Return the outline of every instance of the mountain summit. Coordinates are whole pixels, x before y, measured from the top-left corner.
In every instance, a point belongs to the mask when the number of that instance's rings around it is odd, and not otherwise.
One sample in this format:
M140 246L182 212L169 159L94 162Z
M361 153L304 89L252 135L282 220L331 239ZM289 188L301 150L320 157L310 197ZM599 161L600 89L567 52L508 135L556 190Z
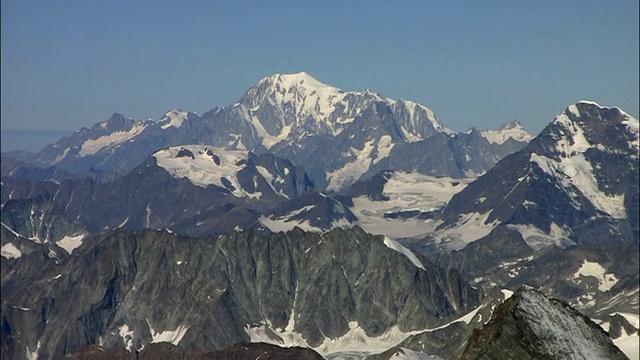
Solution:
M550 299L535 289L524 286L516 291L506 302L498 306L489 323L481 331L475 330L461 359L477 359L536 358L561 359L626 359L625 355L616 347L603 329L564 302L556 299Z
M501 126L497 131L491 130L487 130L481 131L482 135L491 143L503 144L510 139L517 141L529 142L533 138L516 119L513 121L508 123Z
M423 139L437 132L449 131L441 123L430 109L410 101L388 99L368 89L361 92L347 92L323 83L304 72L295 74L276 74L260 80L258 84L247 91L237 105L245 107L264 145L269 148L279 140L290 138L301 138L306 136L329 135L335 137L343 131L372 104L381 103L389 106L397 118L396 122L401 131L403 140L411 142Z
M518 229L531 247L538 248L553 243L564 246L576 243L600 243L610 241L629 243L638 247L638 120L616 107L605 107L593 102L583 101L570 106L560 114L535 138L523 149L501 160L495 167L452 198L445 211L445 223L441 225L441 229L459 226L471 218L482 219L480 226L487 231L501 224Z
M370 177L383 170L419 171L434 176L466 177L485 172L504 156L521 148L528 140L526 132L517 136L499 133L500 140L494 141L478 132L458 136L444 126L429 108L408 100L393 100L368 89L361 91L344 91L321 82L305 72L293 74L276 74L263 79L246 91L239 101L232 105L213 109L200 116L194 113L178 110L170 110L160 120L139 122L119 116L97 124L90 129L82 129L35 154L34 164L44 167L54 165L74 173L90 170L108 174L104 179L112 179L122 175L144 162L153 153L168 147L197 144L232 150L250 151L256 154L268 152L304 166L311 179L321 190L340 191L364 176ZM444 164L439 158L451 159ZM433 159L429 153L437 154Z

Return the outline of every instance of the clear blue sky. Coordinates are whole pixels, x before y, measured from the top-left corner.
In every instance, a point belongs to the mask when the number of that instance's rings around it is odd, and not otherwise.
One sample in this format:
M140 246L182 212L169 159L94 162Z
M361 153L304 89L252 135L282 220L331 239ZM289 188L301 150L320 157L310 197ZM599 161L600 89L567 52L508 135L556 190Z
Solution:
M73 130L102 121L116 111L138 120L161 117L167 109L178 108L202 113L214 107L232 104L259 79L273 74L306 71L319 80L348 91L369 88L388 97L411 99L431 108L447 127L460 132L474 126L480 129L493 128L513 119L518 119L535 134L568 105L584 98L620 107L638 118L639 59L638 0L596 1L585 0L553 1L249 1L105 1L69 0L53 1L1 0L1 121L3 129L42 129Z

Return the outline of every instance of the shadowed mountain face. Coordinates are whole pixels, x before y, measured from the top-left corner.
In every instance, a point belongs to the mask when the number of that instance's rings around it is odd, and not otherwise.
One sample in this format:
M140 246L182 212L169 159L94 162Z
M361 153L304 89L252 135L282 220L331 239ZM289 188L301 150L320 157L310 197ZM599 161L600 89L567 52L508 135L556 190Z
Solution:
M52 359L94 344L135 350L157 341L171 342L186 350L211 351L241 342L261 340L288 346L298 342L326 353L341 350L328 340L342 337L354 332L376 341L380 335L393 333L399 343L413 330L432 328L464 314L479 304L480 294L465 282L456 271L441 269L380 237L373 237L356 228L348 231L337 230L321 235L296 230L264 237L250 233L233 233L213 239L182 238L167 232L146 230L139 232L118 231L88 239L68 257L63 250L33 251L14 259L2 258L2 357L20 358L36 352L40 359Z
M444 211L444 223L440 225L440 229L455 227L463 216L474 214L486 218L483 224L508 225L520 231L529 245L538 248L554 244L560 245L619 242L638 248L639 171L638 166L638 121L617 108L602 107L594 103L582 102L567 108L523 149L503 159L496 166L453 197Z
M84 228L90 235L117 228L133 229L150 228L167 228L180 233L192 236L216 236L238 227L244 229L261 226L258 220L260 213L313 190L314 186L302 168L295 166L290 162L270 154L256 155L247 151L229 151L203 146L186 146L161 150L142 164L124 176L112 182L101 184L89 179L70 179L60 183L9 178L3 178L2 196L5 208L2 214L3 223L26 237L33 237L39 233L43 241L55 242L67 235L77 235ZM48 229L42 227L47 224L51 224Z

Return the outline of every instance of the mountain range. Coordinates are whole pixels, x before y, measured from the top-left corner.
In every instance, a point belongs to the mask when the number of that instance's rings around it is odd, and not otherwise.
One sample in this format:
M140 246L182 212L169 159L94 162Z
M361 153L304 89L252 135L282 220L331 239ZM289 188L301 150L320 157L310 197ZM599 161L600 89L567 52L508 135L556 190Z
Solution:
M410 101L389 99L369 90L358 92L346 92L322 83L305 73L285 75L279 74L261 80L257 85L249 89L238 102L231 106L213 109L200 116L192 112L170 110L158 121L149 120L138 122L118 114L89 128L83 128L38 152L30 161L40 167L56 166L75 173L91 170L119 176L139 165L155 152L164 148L189 144L200 144L234 150L248 150L257 154L268 152L304 166L318 188L337 191L365 176L371 176L381 170L419 171L430 175L462 177L487 171L503 156L524 145L531 136L517 123L496 132L481 133L474 129L467 133L455 134L444 126L429 108ZM421 154L440 154L429 159L421 158Z
M568 106L534 138L515 121L496 129L453 133L426 107L407 100L392 100L370 90L350 93L322 83L305 73L269 76L247 91L237 103L200 114L172 109L159 120L134 121L118 114L89 128L83 128L32 155L2 154L2 355L6 358L80 356L125 349L140 356L178 349L205 357L237 344L263 342L286 348L302 345L327 358L481 358L498 348L533 357L570 357L583 342L612 358L638 355L639 271L638 120L620 109L584 100ZM547 331L554 327L572 330L560 348ZM547 319L541 334L527 314Z

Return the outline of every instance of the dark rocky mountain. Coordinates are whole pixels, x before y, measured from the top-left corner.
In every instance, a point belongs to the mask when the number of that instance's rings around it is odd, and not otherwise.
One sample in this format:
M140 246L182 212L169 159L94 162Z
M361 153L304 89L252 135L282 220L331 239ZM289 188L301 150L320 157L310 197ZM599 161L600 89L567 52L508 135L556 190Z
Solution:
M39 243L44 242L55 243L63 239L67 236L76 236L85 234L85 230L76 222L68 217L62 208L60 208L46 193L43 195L26 199L10 200L3 204L1 216L2 224L16 232Z
M112 182L99 184L90 179L71 179L58 184L49 181L41 182L3 178L2 197L4 204L2 216L3 222L13 230L27 237L32 237L39 233L41 240L55 242L65 236L77 235L85 229L90 235L121 227L126 229L165 228L190 236L214 236L237 228L246 229L262 227L258 220L261 214L265 213L285 202L315 189L302 168L296 167L288 161L269 154L256 155L247 151L231 151L202 146L185 146L161 150L131 172Z
M256 343L250 343L236 344L222 350L213 352L195 351L186 351L168 343L159 343L155 344L150 344L138 352L130 352L123 348L105 349L98 346L92 346L77 352L67 355L63 358L73 360L153 360L157 359L170 360L243 360L247 359L296 360L320 360L324 358L317 353L309 348L293 347L283 348L272 344Z
M322 232L330 230L337 227L349 228L357 224L358 219L349 208L354 206L351 198L337 195L331 196L321 192L313 192L301 196L283 204L275 209L268 215L260 219L261 223L273 231L290 230L294 227L299 227L308 231L317 231Z
M33 163L41 167L57 166L75 173L90 170L120 176L142 163L149 156L162 148L192 144L202 144L233 150L248 150L257 154L269 152L298 164L303 164L318 188L336 191L346 187L363 176L371 176L382 170L420 171L431 175L464 177L469 173L483 173L493 166L496 161L524 145L527 138L511 128L486 135L474 130L467 134L454 134L445 128L430 109L407 100L391 100L368 90L360 92L346 92L322 83L305 73L285 75L278 74L261 80L257 85L249 89L237 103L232 106L213 109L201 116L177 110L170 111L159 121L136 122L118 114L88 129L84 128L46 148L32 158ZM109 175L100 178L109 181Z
M516 142L510 147L503 147L503 144L492 143L473 127L471 130L465 133L452 134L442 133L436 134L424 141L399 144L392 149L389 156L372 165L367 171L363 177L364 178L384 170L392 170L408 172L417 172L428 175L443 177L465 178L481 174L492 168L503 157L524 147L527 142Z
M444 270L383 237L374 237L355 228L347 231L338 229L322 235L295 230L291 232L263 236L250 232L234 232L215 239L184 238L165 231L146 230L135 232L121 230L86 239L71 255L52 256L45 246L16 258L2 258L2 293L1 322L3 358L21 358L37 355L39 359L52 359L95 345L108 349L123 347L135 351L157 342L171 342L183 351L214 351L237 343L263 341L286 346L302 345L328 355L355 348L361 350L392 347L418 331L446 325L477 307L481 299L480 293L466 283L454 269Z
M565 248L550 246L536 251L527 245L522 236L517 230L506 227L498 227L482 239L472 242L462 249L450 253L434 252L427 257L443 266L451 266L457 269L476 286L488 290L499 284L507 288L514 289L526 284L538 289L542 289L549 295L567 302L572 306L591 318L604 322L613 313L639 314L638 299L640 253L625 244L589 244Z
M55 166L44 168L38 167L23 160L9 156L7 156L3 153L0 164L1 164L1 177L11 177L15 179L21 179L39 181L46 181L44 180L60 182L74 177L74 174L60 168L54 167Z
M2 157L2 312L0 321L3 359L35 355L53 359L82 349L117 356L157 356L162 350L176 356L208 356L225 347L250 341L312 348L328 358L458 358L473 330L487 322L497 305L525 283L568 303L601 325L624 351L638 336L638 121L619 109L584 101L566 108L535 140L516 121L497 129L452 134L427 108L409 101L389 99L370 91L344 92L302 73L264 78L232 106L214 109L202 115L171 110L160 121L137 122L119 115L71 135L34 156ZM571 311L555 314L564 323L573 321ZM356 224L379 236L366 235Z
M12 261L12 259L16 259L24 255L36 252L40 252L46 255L49 259L53 259L52 262L58 261L58 259L66 256L68 254L59 247L51 243L38 243L15 232L2 223L0 228L1 250L0 260L4 266Z
M537 249L552 244L561 245L599 243L625 243L635 248L639 246L638 217L639 202L638 173L638 121L617 108L607 108L591 102L580 102L567 108L523 149L501 160L496 166L453 197L444 210L444 221L439 227L445 233L472 215L483 220L478 225L490 229L496 226L509 226L521 232L529 245ZM459 242L455 246L465 245Z
M631 319L637 319L639 282L638 223L638 122L617 108L606 108L590 102L581 102L568 108L525 148L503 159L491 170L454 195L442 212L435 214L437 221L442 221L434 233L425 240L408 240L404 243L440 264L458 268L475 285L487 290L498 284L512 289L527 284L565 301L599 323L606 325L611 314L623 314ZM637 340L637 335L624 334L614 340L621 346Z
M481 330L474 331L461 358L462 359L622 359L628 359L612 342L607 333L599 326L561 300L549 299L542 293L528 287L521 287L503 304L497 307L491 321Z

